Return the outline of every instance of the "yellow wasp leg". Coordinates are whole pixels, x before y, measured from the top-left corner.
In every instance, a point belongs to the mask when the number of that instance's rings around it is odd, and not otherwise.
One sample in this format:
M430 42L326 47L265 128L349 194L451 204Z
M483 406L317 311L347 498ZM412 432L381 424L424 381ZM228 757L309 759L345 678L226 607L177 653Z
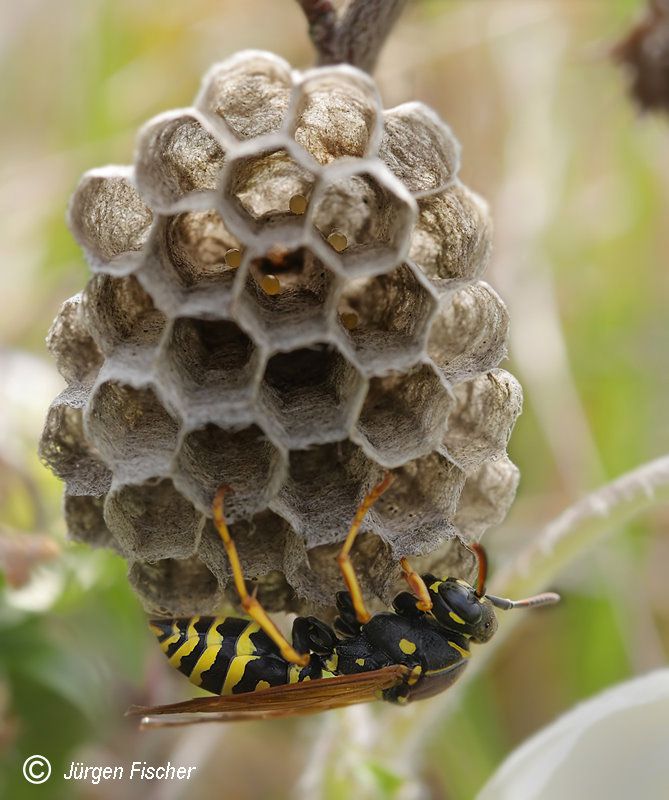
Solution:
M235 587L240 598L241 605L245 612L251 617L279 648L283 658L292 663L305 667L310 661L310 654L299 654L286 639L276 626L255 596L250 594L247 590L236 546L231 537L224 515L224 496L226 492L230 491L230 487L224 485L220 487L214 499L213 506L213 517L215 525L224 545L231 567Z
M404 577L411 590L418 600L416 607L421 611L426 612L431 611L433 604L427 586L423 580L413 569L406 558L401 558L400 563Z
M391 484L394 477L389 471L380 483L367 494L358 508L343 546L337 557L337 561L345 583L350 594L357 621L363 624L371 620L371 615L366 608L358 581L350 559L350 553L363 520L367 512L376 501Z

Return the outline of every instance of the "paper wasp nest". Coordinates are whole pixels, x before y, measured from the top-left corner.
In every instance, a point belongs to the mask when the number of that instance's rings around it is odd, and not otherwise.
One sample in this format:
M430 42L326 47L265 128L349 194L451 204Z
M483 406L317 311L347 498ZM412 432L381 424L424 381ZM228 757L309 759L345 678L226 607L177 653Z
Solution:
M399 557L416 555L419 568L465 575L471 567L464 542L503 519L515 492L518 473L504 452L521 404L521 389L512 375L496 367L505 354L508 314L496 292L480 279L490 251L490 224L484 203L457 179L459 148L447 126L426 106L412 102L384 112L371 78L351 67L326 67L298 74L274 55L247 51L211 69L193 108L169 112L150 121L140 133L134 168L109 167L84 174L70 205L70 225L94 272L83 292L65 303L47 339L68 387L50 407L41 445L42 458L66 482L65 512L71 537L116 550L130 562L130 581L150 611L206 614L230 596L228 561L211 523L211 501L220 483L234 487L225 505L248 577L258 580L260 597L269 608L287 610L332 604L334 592L343 587L333 558L362 497L390 468L397 480L368 516L354 560L366 592L387 602L397 586Z

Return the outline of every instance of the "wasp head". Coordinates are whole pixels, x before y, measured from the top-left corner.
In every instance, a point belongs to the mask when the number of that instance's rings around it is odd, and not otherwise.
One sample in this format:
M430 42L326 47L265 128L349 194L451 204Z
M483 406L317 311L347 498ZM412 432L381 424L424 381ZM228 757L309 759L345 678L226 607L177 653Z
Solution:
M487 642L497 630L497 621L493 605L487 597L478 595L474 587L463 580L450 577L442 580L435 578L428 583L428 588L433 605L432 613L439 623L448 629L466 636L476 643Z

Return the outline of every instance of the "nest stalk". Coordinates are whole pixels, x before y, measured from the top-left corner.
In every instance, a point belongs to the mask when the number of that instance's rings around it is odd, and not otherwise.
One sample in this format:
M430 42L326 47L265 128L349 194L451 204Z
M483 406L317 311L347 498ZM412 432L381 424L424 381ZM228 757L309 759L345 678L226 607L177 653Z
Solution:
M297 0L308 21L310 37L316 50L319 65L346 63L356 66L368 72L372 72L385 41L406 4L406 0L349 0L339 12L331 0Z

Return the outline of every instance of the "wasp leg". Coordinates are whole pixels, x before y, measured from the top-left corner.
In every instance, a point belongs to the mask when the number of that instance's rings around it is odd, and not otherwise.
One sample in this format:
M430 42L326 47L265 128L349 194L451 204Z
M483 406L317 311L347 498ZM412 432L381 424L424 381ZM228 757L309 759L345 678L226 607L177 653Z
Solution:
M429 612L433 606L429 591L423 579L412 568L406 558L401 558L400 564L404 577L412 592L418 599L416 606L420 611Z
M399 593L392 601L393 608L396 614L407 618L414 619L421 617L423 612L418 609L415 594L407 591Z
M339 614L335 619L334 624L334 628L337 633L345 638L351 638L359 634L361 629L361 623L357 620L350 593L346 591L341 591L336 593L336 604Z
M319 656L328 656L332 654L337 643L336 637L333 630L325 623L313 616L307 617L297 617L293 623L292 634L293 646L300 652L312 652Z
M243 609L260 627L278 647L283 658L290 662L304 667L309 663L310 654L299 653L286 639L276 626L255 596L249 593L246 586L236 546L231 537L224 515L224 494L230 490L229 486L221 486L218 491L213 501L213 519L226 551L230 564L234 582Z
M351 597L356 618L361 624L368 622L371 616L365 606L361 590L350 559L350 553L363 520L367 512L393 481L393 475L388 472L380 483L367 494L358 508L343 546L337 557L337 561L345 583Z

